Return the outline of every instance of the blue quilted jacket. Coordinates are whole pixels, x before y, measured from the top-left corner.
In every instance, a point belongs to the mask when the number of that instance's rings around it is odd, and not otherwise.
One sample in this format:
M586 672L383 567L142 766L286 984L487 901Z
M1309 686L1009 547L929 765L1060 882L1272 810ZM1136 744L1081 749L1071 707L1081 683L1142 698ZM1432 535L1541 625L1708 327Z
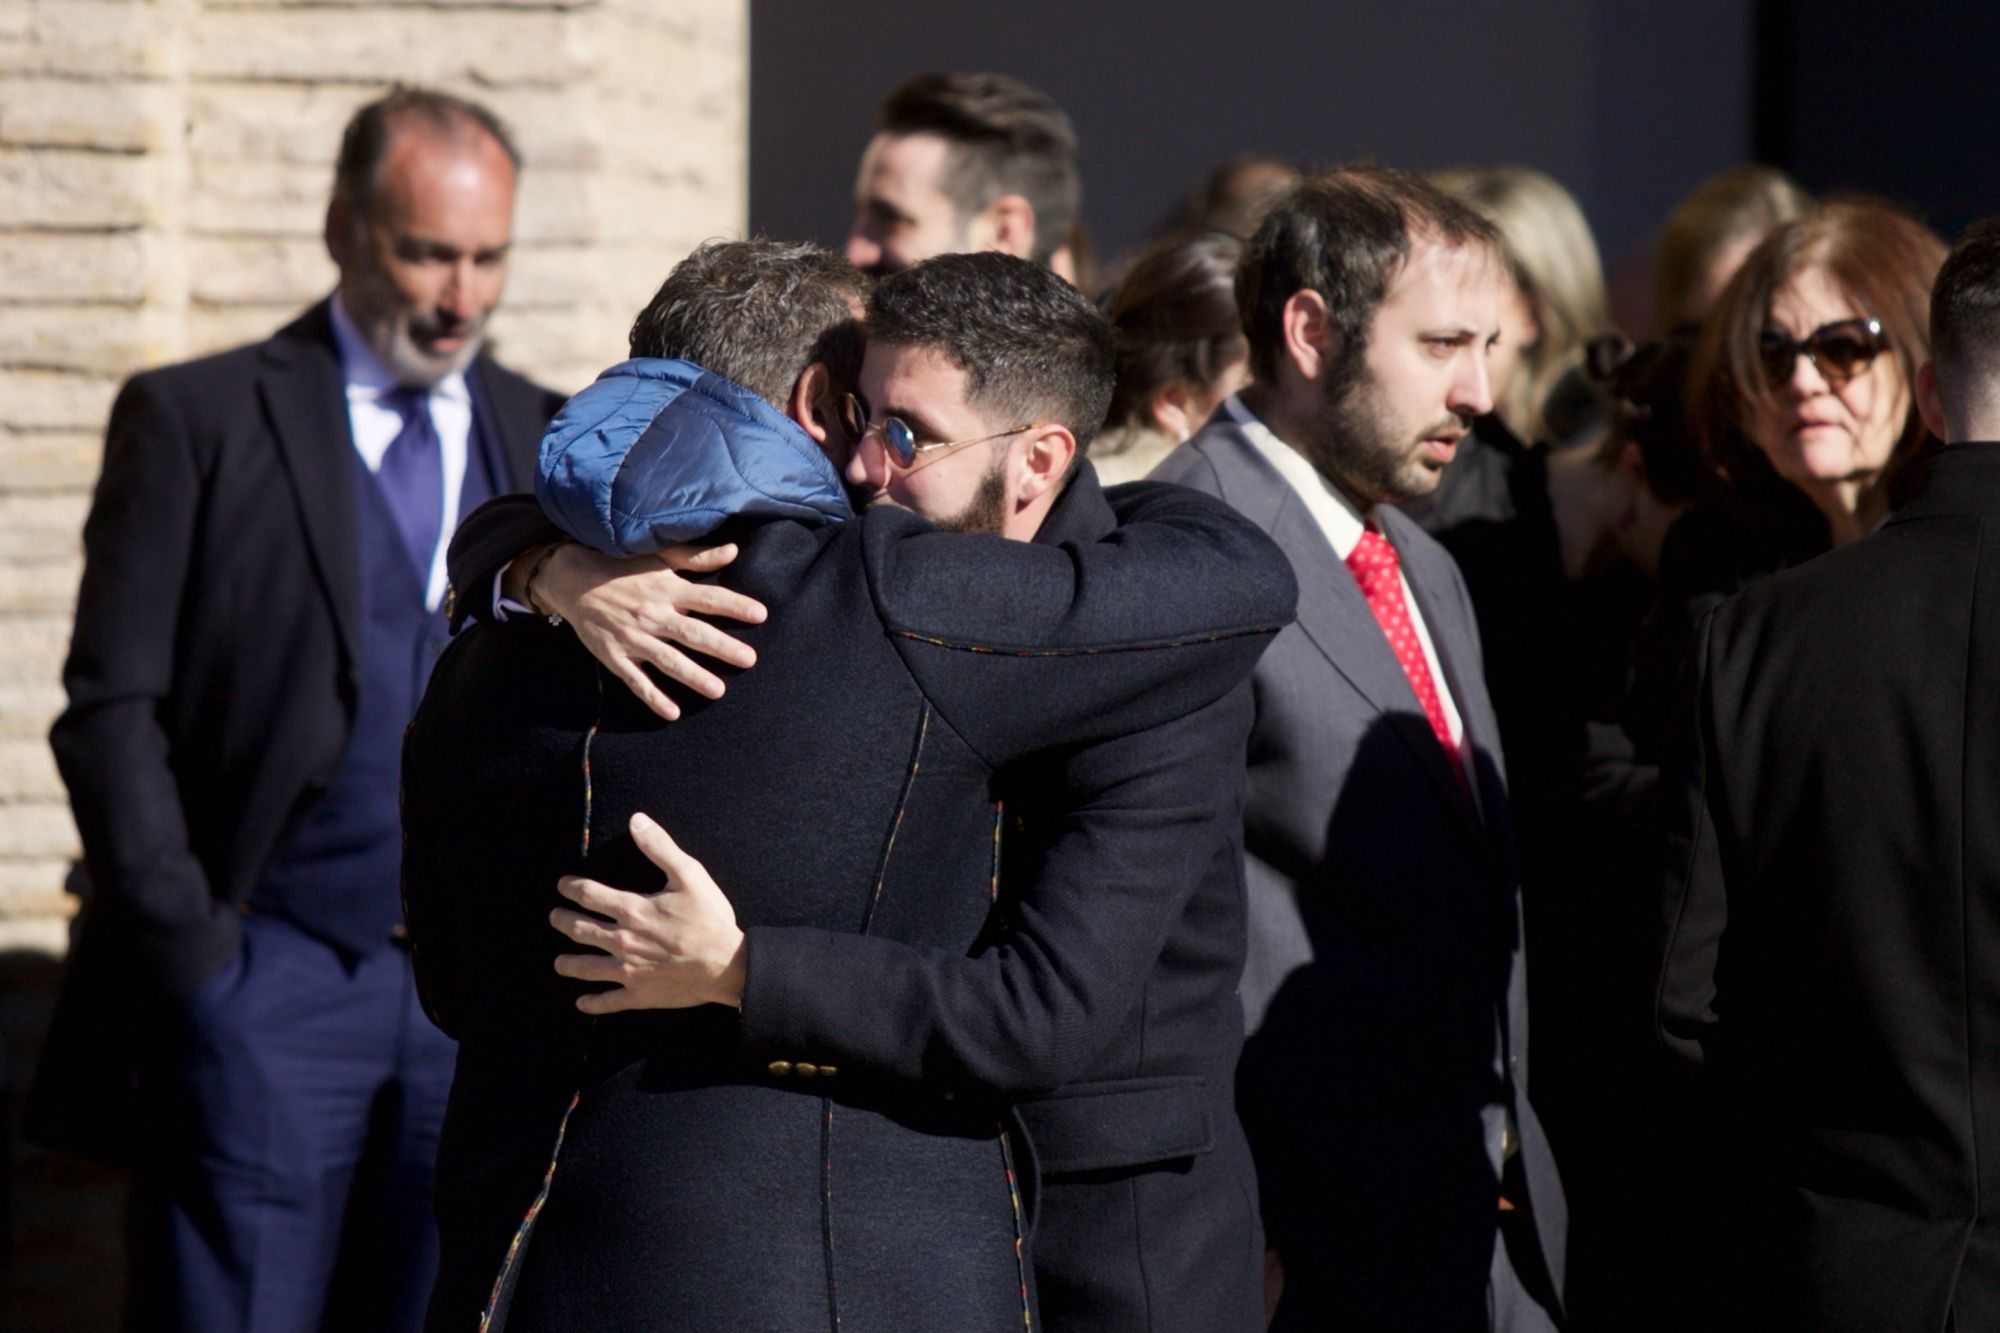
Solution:
M621 556L648 553L706 534L731 517L788 518L812 524L845 520L854 516L837 473L817 444L790 420L748 389L688 361L641 358L615 364L565 404L542 439L535 494L552 522L584 545Z

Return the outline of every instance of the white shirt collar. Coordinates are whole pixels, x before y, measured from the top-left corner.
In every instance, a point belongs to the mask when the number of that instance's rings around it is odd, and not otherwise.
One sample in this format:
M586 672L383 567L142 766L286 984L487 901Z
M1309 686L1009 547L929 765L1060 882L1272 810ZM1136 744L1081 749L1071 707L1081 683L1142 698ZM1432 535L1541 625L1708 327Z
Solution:
M400 387L399 377L380 358L362 334L345 308L341 295L337 290L331 298L330 313L348 399L375 402ZM464 372L455 370L431 387L430 394L469 405L470 395Z
M1364 512L1294 447L1281 439L1236 396L1232 394L1221 407L1257 449L1298 493L1343 563L1358 544L1365 529L1381 527L1375 520L1372 507Z

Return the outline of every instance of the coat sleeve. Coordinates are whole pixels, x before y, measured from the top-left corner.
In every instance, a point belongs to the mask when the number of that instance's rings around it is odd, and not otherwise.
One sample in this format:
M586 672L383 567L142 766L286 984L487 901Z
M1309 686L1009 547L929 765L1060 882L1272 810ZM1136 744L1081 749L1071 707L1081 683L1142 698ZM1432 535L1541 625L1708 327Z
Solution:
M1678 725L1670 732L1670 752L1660 780L1660 798L1665 828L1664 880L1653 925L1653 1019L1656 1035L1671 1055L1685 1064L1700 1065L1716 1025L1716 974L1729 907L1713 804L1721 798L1711 680L1716 615L1712 612L1700 625L1688 667Z
M438 805L428 782L427 756L437 748L427 736L426 710L421 709L404 736L401 766L400 804L403 833L401 872L401 893L415 984L425 1013L438 1028L454 1038L460 1037L466 1008L462 935L455 925L450 875L440 866L441 837Z
M194 855L161 711L173 688L180 611L190 569L203 485L184 404L176 400L173 379L156 374L136 377L123 388L112 409L103 464L84 531L85 562L72 641L63 676L69 703L52 728L51 745L70 795L91 886L90 911L133 942L149 981L182 994L220 970L239 948L241 923L227 904L217 904L204 869Z
M1121 488L1119 525L1101 540L1047 545L937 532L911 514L877 505L864 517L864 555L879 616L918 685L946 723L985 761L996 767L1038 750L1099 740L1149 728L1212 703L1244 680L1277 631L1294 617L1297 589L1290 562L1264 533L1220 501L1177 486L1157 483Z
M451 629L456 632L468 617L484 618L488 611L494 580L516 556L533 547L565 539L565 534L546 518L533 494L519 493L496 497L478 506L457 526L447 550L447 573L454 595Z
M1247 683L1217 702L1160 727L1035 761L1060 790L1054 827L1031 841L1045 850L1016 876L995 915L1005 924L989 947L971 956L863 936L804 928L752 927L747 933L747 975L741 1013L743 1039L754 1053L855 1069L927 1087L1013 1099L1057 1088L1084 1075L1138 1003L1168 934L1212 857L1235 854L1227 832L1240 818L1244 749L1252 718Z

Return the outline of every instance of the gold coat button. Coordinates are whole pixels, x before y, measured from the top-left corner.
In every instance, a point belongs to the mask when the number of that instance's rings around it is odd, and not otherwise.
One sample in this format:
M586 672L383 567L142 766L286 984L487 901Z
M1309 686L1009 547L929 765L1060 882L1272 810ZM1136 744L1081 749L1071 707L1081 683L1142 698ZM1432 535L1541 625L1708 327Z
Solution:
M777 1077L783 1077L791 1073L793 1069L791 1062L783 1060L773 1060L767 1067L770 1074Z
M834 1077L839 1072L835 1066L822 1065L818 1067L820 1077Z
M794 1066L794 1072L798 1077L807 1078L816 1076L820 1071L815 1064L801 1062Z

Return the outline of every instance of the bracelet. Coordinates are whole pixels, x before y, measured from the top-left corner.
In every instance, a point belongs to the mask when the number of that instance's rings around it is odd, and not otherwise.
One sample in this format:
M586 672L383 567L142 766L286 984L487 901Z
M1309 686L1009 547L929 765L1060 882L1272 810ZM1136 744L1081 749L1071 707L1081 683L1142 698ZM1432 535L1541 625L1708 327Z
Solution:
M555 612L547 611L539 604L534 594L534 586L545 565L555 552L568 543L566 539L545 545L532 563L523 584L523 597L532 611L544 616L551 626L562 626L565 622L563 617Z

